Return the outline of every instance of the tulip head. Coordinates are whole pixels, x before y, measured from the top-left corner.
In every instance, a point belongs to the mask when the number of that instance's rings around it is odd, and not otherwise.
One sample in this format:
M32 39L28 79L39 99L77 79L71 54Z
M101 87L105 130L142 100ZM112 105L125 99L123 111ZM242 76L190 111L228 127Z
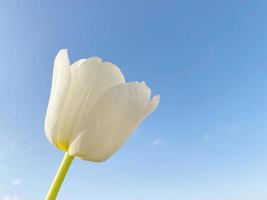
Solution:
M64 49L59 51L55 59L53 74L51 93L48 105L45 121L45 132L48 139L51 143L59 149L69 153L70 155L78 157L84 160L88 160L98 162L104 161L114 154L125 142L129 136L147 116L157 108L160 99L159 95L155 96L151 99L151 91L144 82L134 82L126 83L123 75L117 66L109 62L104 62L98 57L94 57L87 59L82 59L72 64L69 62L67 50Z

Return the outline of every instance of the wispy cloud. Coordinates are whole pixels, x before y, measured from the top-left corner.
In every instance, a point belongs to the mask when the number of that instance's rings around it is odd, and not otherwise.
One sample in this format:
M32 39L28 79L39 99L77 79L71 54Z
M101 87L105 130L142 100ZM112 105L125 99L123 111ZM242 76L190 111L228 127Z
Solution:
M15 179L10 183L14 186L17 186L21 184L21 180L17 178Z
M160 145L162 142L162 138L157 138L153 140L152 140L151 144L153 145L151 146L155 146L153 147Z
M1 200L19 200L19 197L18 196L14 196L8 195L3 197L0 199Z
M207 143L210 139L210 135L208 134L204 134L202 137L202 141L203 143Z

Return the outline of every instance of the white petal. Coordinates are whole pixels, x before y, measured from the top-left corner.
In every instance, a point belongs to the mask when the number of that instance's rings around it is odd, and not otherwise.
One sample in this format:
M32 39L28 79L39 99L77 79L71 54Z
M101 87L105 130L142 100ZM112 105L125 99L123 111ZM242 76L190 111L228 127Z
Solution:
M58 52L58 53L55 59L54 64L52 83L51 92L47 110L45 121L45 129L46 135L50 142L57 146L58 146L56 140L58 130L58 126L61 119L64 106L64 104L68 91L70 83L70 67L67 50L63 49Z
M148 115L152 113L158 106L160 101L160 95L157 95L153 97L149 103L149 104L145 110L144 113L144 115Z
M85 118L86 119L76 131L80 133L80 134L72 144L69 149L70 154L80 157L81 159L99 162L104 161L117 151L133 131L143 120L149 114L157 107L159 100L159 96L154 97L150 102L150 90L144 83L132 83L128 84L121 84L110 88L100 97L92 110Z
M107 62L102 62L101 58L95 57L85 60L81 60L75 63L71 67L71 76L72 78L69 92L66 100L66 104L63 115L65 119L61 121L60 128L60 132L67 133L57 139L63 144L61 147L63 150L67 150L73 139L75 139L79 133L75 130L79 130L80 125L85 117L90 111L99 97L110 87L118 84L125 83L124 77L118 67L111 63Z

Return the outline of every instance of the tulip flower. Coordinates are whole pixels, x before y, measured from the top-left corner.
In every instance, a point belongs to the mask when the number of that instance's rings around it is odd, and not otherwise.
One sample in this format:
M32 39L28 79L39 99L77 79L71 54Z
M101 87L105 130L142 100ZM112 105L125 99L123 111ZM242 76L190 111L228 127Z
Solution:
M48 139L52 144L60 150L64 151L65 155L60 167L47 195L46 199L51 200L55 199L65 176L74 157L95 162L103 162L113 155L125 142L130 135L146 117L150 114L157 108L160 99L158 95L151 98L151 89L143 82L132 82L126 83L123 75L117 66L109 62L104 62L98 57L94 57L87 59L82 59L70 64L68 57L67 49L64 49L59 51L55 59L54 64L51 93L48 105L45 121L45 132Z

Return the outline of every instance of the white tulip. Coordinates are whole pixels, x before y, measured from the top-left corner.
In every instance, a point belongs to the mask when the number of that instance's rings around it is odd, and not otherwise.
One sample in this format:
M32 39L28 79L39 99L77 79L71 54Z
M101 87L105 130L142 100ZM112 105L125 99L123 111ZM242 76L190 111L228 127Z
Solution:
M71 65L69 62L67 50L64 49L59 51L55 59L51 93L47 110L45 122L45 129L46 135L50 142L59 149L65 151L71 156L79 157L84 160L88 160L98 162L104 161L114 154L123 144L138 125L151 113L157 108L160 99L159 95L155 96L151 99L151 90L147 87L145 83L134 82L126 83L123 75L117 66L109 62L104 62L98 57L94 57L87 59L81 59Z

